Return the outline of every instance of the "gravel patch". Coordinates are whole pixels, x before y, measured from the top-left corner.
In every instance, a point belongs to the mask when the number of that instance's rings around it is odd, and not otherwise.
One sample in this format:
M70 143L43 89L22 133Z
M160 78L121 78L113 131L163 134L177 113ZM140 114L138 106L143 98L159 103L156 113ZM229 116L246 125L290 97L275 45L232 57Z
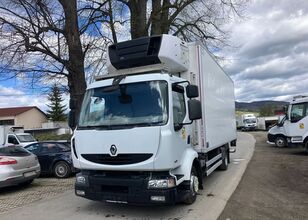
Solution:
M38 178L33 181L33 183L27 186L18 186L8 187L0 189L0 214L16 208L24 206L28 204L39 200L46 199L53 197L68 190L72 190L74 187L75 177L65 179L49 178Z

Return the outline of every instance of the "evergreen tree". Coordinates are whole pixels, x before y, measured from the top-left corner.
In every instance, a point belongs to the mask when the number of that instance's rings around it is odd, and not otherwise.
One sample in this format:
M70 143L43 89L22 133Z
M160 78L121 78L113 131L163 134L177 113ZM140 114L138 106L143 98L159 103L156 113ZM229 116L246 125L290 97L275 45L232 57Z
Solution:
M50 95L49 93L48 95L48 99L50 103L46 105L51 109L47 111L47 116L50 120L55 121L64 121L66 120L66 116L65 112L67 108L66 107L66 106L62 104L63 100L62 97L61 92L57 84L54 84L51 89Z

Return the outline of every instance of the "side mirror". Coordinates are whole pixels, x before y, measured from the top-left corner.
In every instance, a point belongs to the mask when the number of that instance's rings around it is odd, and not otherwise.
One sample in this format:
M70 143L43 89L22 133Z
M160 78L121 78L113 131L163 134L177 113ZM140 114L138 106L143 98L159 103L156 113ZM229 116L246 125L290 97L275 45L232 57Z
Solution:
M194 85L187 85L186 87L187 97L190 98L194 98L199 97L199 95L198 86Z
M75 128L76 126L75 111L76 110L72 110L69 112L68 119L68 124L71 129Z
M195 120L200 119L202 118L202 114L201 103L199 100L189 100L188 102L189 118L191 120Z
M288 106L283 106L283 110L285 115L287 115L288 111Z

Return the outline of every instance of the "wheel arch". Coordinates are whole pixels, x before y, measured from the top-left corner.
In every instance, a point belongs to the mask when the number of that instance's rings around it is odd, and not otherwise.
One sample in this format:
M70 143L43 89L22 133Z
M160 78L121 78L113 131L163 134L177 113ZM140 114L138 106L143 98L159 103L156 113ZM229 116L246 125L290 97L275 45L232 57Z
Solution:
M304 140L303 141L304 145L307 141L308 143L308 130L303 136Z
M195 158L192 165L191 170L194 166L198 174L199 188L202 189L203 189L203 175L202 168L200 162L198 158Z
M202 170L200 162L198 158L198 153L194 150L190 148L189 148L185 150L182 156L182 164L178 167L170 171L170 173L174 175L184 176L177 181L177 185L185 181L190 181L191 171L194 165L199 175L199 171L202 175Z

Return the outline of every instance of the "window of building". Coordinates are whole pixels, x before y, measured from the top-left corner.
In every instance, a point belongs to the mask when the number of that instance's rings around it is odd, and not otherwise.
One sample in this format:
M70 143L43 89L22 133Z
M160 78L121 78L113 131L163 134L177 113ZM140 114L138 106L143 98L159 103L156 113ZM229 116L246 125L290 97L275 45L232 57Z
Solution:
M14 125L14 119L9 119L11 120L0 120L0 125Z

